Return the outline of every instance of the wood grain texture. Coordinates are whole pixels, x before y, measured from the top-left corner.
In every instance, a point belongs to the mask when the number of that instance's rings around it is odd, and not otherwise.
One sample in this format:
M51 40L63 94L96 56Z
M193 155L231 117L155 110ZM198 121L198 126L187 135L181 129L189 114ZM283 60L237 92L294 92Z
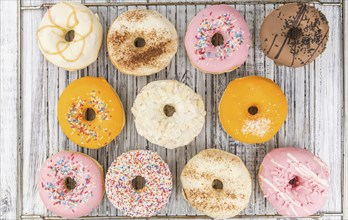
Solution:
M343 134L344 138L343 149L344 156L343 160L342 169L344 169L343 175L344 175L343 185L344 191L342 192L343 202L343 208L344 212L343 219L347 219L348 217L348 182L348 137L347 133L348 125L348 85L348 75L347 77L348 71L348 35L346 34L348 30L348 2L344 0L343 5L343 25L342 32L344 35L343 39L344 41L344 45L343 49L344 53L344 70L343 74L344 82L344 118L344 125Z
M19 96L18 59L18 55L19 42L17 37L19 21L19 17L17 17L18 7L18 2L16 1L7 2L1 1L0 4L0 31L1 35L0 48L0 104L1 111L0 118L0 219L17 219L17 203L18 199L17 186L17 177L19 176L17 172L17 159L20 140L18 131L19 121Z
M331 176L331 192L329 200L323 210L327 212L341 212L343 208L342 199L342 174L343 150L347 148L347 140L343 133L347 123L344 117L347 113L347 79L343 73L343 63L342 20L338 15L341 9L336 6L317 6L326 15L330 25L330 38L325 52L313 63L301 68L276 67L273 62L265 56L260 47L259 30L264 17L279 4L256 5L233 5L244 17L252 33L252 39L248 58L245 65L232 72L219 75L204 74L192 66L186 54L183 42L187 26L196 13L205 8L205 5L193 6L90 7L99 16L104 30L103 45L97 61L85 69L72 72L65 71L47 62L39 51L35 36L35 32L42 17L46 10L22 11L22 35L21 74L18 79L16 74L2 74L9 71L17 72L17 66L8 62L4 65L3 47L10 48L18 48L13 41L5 45L1 40L1 67L0 96L2 112L0 118L1 178L0 183L1 207L1 218L10 219L16 215L17 188L12 179L5 169L17 170L17 163L8 163L17 157L17 148L8 145L18 146L17 137L23 136L23 159L20 163L22 174L21 189L23 197L18 201L21 205L20 213L26 215L53 216L43 205L39 197L36 186L37 172L45 159L61 150L72 150L85 153L100 161L106 173L108 167L116 157L125 152L136 149L148 149L158 152L169 165L173 176L173 191L169 202L160 215L200 215L184 201L181 191L180 174L187 161L200 151L207 148L219 148L238 155L245 163L250 172L253 183L253 192L249 205L242 214L275 214L274 210L263 197L257 177L259 167L265 154L274 148L290 146L305 148L321 157L330 166ZM130 109L136 96L147 83L161 79L173 79L183 82L203 97L207 113L206 122L202 131L194 141L187 146L173 150L167 150L150 143L137 134ZM106 33L113 20L122 13L133 8L146 8L157 11L168 18L176 27L180 41L178 52L168 67L155 75L144 77L127 76L122 74L113 66L108 58L106 48ZM59 96L67 85L76 79L87 75L104 77L118 93L122 101L126 115L126 126L118 137L107 146L98 150L91 150L79 147L66 138L57 121L57 104ZM218 106L223 91L231 80L248 75L260 75L271 79L280 85L287 97L289 105L289 115L286 122L278 134L271 140L265 144L248 145L235 141L224 132L219 121ZM96 216L123 216L111 204L105 196L101 204L90 214ZM23 0L22 5L38 5L44 3L56 2L56 0ZM3 35L3 24L8 15L3 13L9 5L1 4L1 35ZM13 123L13 118L22 117L22 133L17 135L17 123ZM17 87L21 84L21 103L17 103ZM14 103L4 105L3 100L13 96ZM17 107L22 104L22 115L16 115ZM11 119L3 116L9 114L14 115ZM94 0L85 0L86 4ZM106 0L101 0L97 2L110 2ZM7 26L8 30L16 28ZM160 0L148 0L155 2Z

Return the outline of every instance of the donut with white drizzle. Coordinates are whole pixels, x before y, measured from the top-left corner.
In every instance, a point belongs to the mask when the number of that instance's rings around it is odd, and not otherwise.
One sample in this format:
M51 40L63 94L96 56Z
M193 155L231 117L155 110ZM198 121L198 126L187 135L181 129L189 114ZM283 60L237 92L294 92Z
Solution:
M319 158L306 150L292 147L274 149L268 153L261 164L259 174L259 180L260 186L266 198L272 205L276 209L279 214L290 217L305 217L314 214L323 207L328 197L329 185L329 170L326 164Z
M85 68L97 59L102 44L103 30L100 22L98 16L93 14L91 10L82 4L74 2L60 2L51 7L43 17L40 23L39 28L36 33L39 47L41 51L47 60L56 65L67 70L77 70Z

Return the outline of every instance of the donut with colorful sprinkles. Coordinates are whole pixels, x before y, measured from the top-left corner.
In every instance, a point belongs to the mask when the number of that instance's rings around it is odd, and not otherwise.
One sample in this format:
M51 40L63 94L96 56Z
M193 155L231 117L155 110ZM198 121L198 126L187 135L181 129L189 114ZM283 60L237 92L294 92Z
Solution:
M185 45L188 56L193 66L194 66L203 72L216 74L220 74L225 72L229 72L237 68L243 64L247 58L250 40L250 32L244 19L236 9L226 5L214 5L216 6L211 6L199 12L193 19L188 26L185 38Z
M58 104L58 121L65 135L76 144L86 148L98 149L110 143L123 129L125 122L125 116L122 104L117 94L107 81L103 78L93 77L84 77L74 81L64 90L59 99Z
M98 206L102 199L104 194L104 175L103 170L100 164L92 158L82 153L66 151L62 151L47 159L42 166L39 173L38 182L38 187L40 196L44 204L49 210L55 214L65 218L77 218L89 214L94 208Z
M171 194L172 186L172 176L168 166L156 152L144 150L135 150L124 153L120 156L112 163L107 172L105 184L107 197L114 206L128 216L133 217L150 217L156 215L168 201Z

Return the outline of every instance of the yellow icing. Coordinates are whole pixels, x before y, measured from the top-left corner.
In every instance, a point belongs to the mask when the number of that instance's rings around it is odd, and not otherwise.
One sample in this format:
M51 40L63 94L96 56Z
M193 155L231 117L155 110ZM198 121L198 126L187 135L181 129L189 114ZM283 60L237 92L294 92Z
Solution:
M83 78L73 81L63 92L58 101L58 121L63 131L70 140L79 145L85 147L95 149L105 146L113 140L123 129L125 121L124 111L120 100L117 94L104 78L90 77L83 77ZM93 109L96 114L94 120L88 121L85 117L86 109Z

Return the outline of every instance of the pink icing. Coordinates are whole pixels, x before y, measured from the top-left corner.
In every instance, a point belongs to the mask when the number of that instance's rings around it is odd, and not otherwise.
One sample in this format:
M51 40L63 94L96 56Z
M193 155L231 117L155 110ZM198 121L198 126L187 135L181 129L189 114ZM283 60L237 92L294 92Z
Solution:
M264 194L267 199L277 211L281 215L292 217L305 217L314 214L323 207L327 199L329 184L329 171L327 166L322 160L306 150L288 147L290 148L281 148L275 149L268 153L262 162L259 177L260 186Z
M188 26L185 38L185 45L187 53L193 65L205 72L212 73L221 73L229 71L242 65L247 58L250 40L250 33L245 21L238 11L231 7L226 5L217 5L208 7L197 14ZM224 45L215 46L211 43L211 39L216 32L222 35L224 39Z
M39 173L38 183L39 193L42 200L46 207L55 214L65 218L76 218L86 215L91 212L94 208L98 206L102 199L104 192L103 172L102 172L94 160L88 156L81 153L65 151L62 151L52 156L44 162ZM65 185L65 181L67 177L69 177L75 180L76 184L75 188L69 190Z

